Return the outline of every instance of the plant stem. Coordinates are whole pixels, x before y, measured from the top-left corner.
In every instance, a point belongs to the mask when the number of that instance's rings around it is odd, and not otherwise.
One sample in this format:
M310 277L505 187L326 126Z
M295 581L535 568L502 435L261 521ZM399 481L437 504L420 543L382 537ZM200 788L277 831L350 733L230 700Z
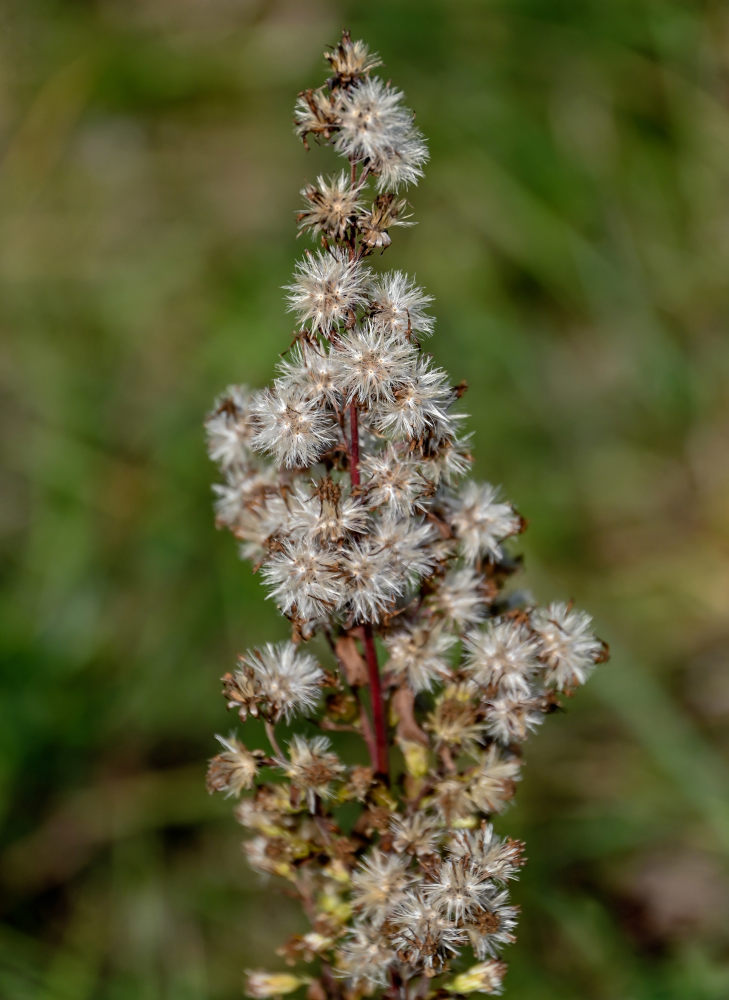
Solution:
M286 759L277 741L273 724L267 720L264 723L266 733L275 755L282 760Z

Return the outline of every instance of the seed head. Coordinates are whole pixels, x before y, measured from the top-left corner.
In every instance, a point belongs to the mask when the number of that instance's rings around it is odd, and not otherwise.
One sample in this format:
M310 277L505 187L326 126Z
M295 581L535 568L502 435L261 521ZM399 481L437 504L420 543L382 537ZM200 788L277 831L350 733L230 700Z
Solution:
M308 398L302 391L280 384L257 395L251 407L257 429L252 442L254 448L272 454L281 466L288 468L307 467L315 463L325 451L333 445L337 438L336 426L331 415L324 410L318 401Z
M515 754L493 743L480 757L478 766L472 770L472 781L469 787L469 794L477 809L487 815L503 812L514 796L516 789L516 783L521 778L521 761Z
M331 553L313 544L311 539L303 537L284 540L277 551L272 554L262 569L263 580L270 588L269 596L273 598L284 615L305 621L319 620L334 612L340 605L343 597L339 583L338 565Z
M336 344L331 356L336 384L348 404L355 401L368 407L393 398L397 387L407 383L416 359L415 349L409 344L396 339L369 321L346 333Z
M486 871L471 859L459 857L443 862L435 881L424 884L424 891L434 908L451 922L462 923L485 909L493 893L494 886Z
M345 769L336 754L331 751L331 743L326 737L318 736L308 739L296 733L289 744L289 759L279 759L277 762L293 786L304 793L311 813L316 812L316 799L328 799L333 794L331 784L342 776Z
M420 624L413 623L391 633L384 639L389 654L388 667L396 679L404 676L415 692L431 690L434 685L448 677L451 670L447 654L457 641L456 637L428 623Z
M391 921L394 932L391 940L400 960L415 969L422 969L426 976L431 977L443 971L450 959L457 955L467 939L464 931L442 915L442 910L422 890L409 890L394 910Z
M435 320L425 311L433 301L432 296L425 294L408 275L401 271L389 271L373 281L369 299L371 306L373 322L387 333L409 339L413 336L431 336Z
M358 162L363 162L371 173L378 175L378 189L382 191L398 191L400 187L417 182L423 174L422 168L428 157L427 148L419 131L414 127L412 113L402 104L403 94L377 78L367 77L340 94L337 109L339 116L339 129L334 142L335 149Z
M325 51L324 56L329 63L334 74L333 83L337 86L344 86L368 74L373 69L382 64L379 56L375 53L370 53L368 46L361 40L352 41L349 32L345 30L339 43L330 50Z
M221 791L228 797L237 797L241 791L252 788L263 756L260 750L249 751L233 734L226 739L216 734L216 738L225 750L210 760L207 775L208 792Z
M350 179L345 172L327 178L319 176L315 184L310 184L302 189L301 194L306 204L306 209L297 215L297 222L301 230L307 229L314 234L321 234L334 241L344 240L350 226L355 225L362 208L359 198L359 190L351 185Z
M299 652L292 643L267 644L263 647L249 652L239 658L239 666L235 674L226 678L226 693L230 707L235 707L244 722L248 714L256 716L260 715L273 721L288 720L294 715L311 711L319 699L323 673L316 659L309 654Z
M538 648L533 634L522 624L508 619L503 621L493 620L484 628L467 633L464 642L466 653L464 664L469 673L481 687L519 698L528 698L533 692L533 679L540 666L537 656Z
M380 926L390 912L403 896L403 892L414 880L414 875L408 871L408 859L398 854L387 854L375 848L370 855L363 860L352 876L352 901L355 911L375 927Z
M490 484L480 485L469 481L459 495L450 502L450 520L457 538L459 539L464 557L469 563L484 558L499 560L502 554L501 545L503 540L519 532L522 526L521 521L511 505L498 500L498 491Z
M366 276L360 264L350 259L346 253L338 247L328 251L309 254L297 263L293 285L287 285L289 309L295 313L302 324L310 324L311 329L328 336L336 325L347 320L365 300Z
M546 667L546 681L561 691L576 687L584 683L603 652L603 644L593 635L591 617L584 612L574 610L564 603L552 603L546 608L536 609L531 616L531 625L538 637L540 655Z
M397 957L377 928L360 925L356 925L352 933L345 938L339 949L338 975L346 979L352 989L360 989L364 986L382 988L388 984L389 978L388 974Z

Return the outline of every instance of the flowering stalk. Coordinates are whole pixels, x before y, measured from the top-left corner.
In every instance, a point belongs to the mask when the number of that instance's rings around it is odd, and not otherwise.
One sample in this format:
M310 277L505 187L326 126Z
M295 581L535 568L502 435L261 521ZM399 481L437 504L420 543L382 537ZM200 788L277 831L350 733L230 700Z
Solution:
M298 262L287 300L298 321L296 336L271 387L259 392L235 385L224 392L207 421L208 447L224 478L216 488L217 524L231 529L291 627L291 640L248 651L222 680L229 709L264 720L271 752L247 749L237 736L218 737L223 749L209 764L208 787L238 798L237 819L250 832L245 847L252 868L287 882L311 921L311 930L283 944L280 954L303 971L248 974L247 990L254 998L278 997L306 987L308 1000L368 996L428 998L502 992L502 948L513 940L517 914L506 888L523 863L523 844L496 836L490 819L508 807L520 776L522 743L565 694L571 694L607 654L585 614L562 602L539 608L508 586L517 564L508 547L525 523L494 487L465 479L471 459L456 404L463 393L422 349L420 341L432 333L431 299L402 271L375 271L366 261L391 243L390 230L410 223L402 190L418 181L427 158L426 146L399 92L372 74L380 61L346 33L327 57L333 74L324 86L300 94L294 115L297 135L331 145L348 162L347 170L305 186L298 226L321 243Z

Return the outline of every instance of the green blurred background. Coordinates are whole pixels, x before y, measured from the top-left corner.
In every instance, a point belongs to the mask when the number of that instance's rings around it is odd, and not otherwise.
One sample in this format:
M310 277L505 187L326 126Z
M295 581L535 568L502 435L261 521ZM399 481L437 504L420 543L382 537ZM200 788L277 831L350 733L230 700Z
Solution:
M246 872L228 802L206 796L202 778L214 731L229 731L217 679L243 647L285 632L229 537L214 532L201 421L216 392L233 380L264 385L292 334L280 291L302 249L293 224L300 186L336 163L328 151L305 152L290 132L294 94L326 76L320 53L345 24L379 51L430 140L433 164L412 199L418 226L395 236L383 264L407 269L436 297L435 359L468 383L477 475L501 483L529 520L526 582L541 600L573 597L593 614L614 655L592 683L532 740L518 802L498 828L527 839L530 862L515 893L524 910L519 943L511 949L507 995L517 1000L725 1000L729 995L728 611L729 607L729 6L678 0L370 0L366 3L229 0L4 0L0 9L0 324L3 338L0 435L4 448L2 597L3 721L0 727L0 997L9 1000L226 1000L239 996L244 966L281 967L273 947L300 924L297 910Z

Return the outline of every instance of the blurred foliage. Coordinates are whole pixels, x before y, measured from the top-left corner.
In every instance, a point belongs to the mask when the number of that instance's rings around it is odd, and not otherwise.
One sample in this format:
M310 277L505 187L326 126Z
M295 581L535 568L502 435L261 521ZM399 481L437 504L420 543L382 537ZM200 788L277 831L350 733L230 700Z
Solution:
M729 250L729 7L717 0L372 0L367 4L321 0L4 0L0 14L0 382L4 455L2 596L3 724L0 728L1 881L0 996L13 1000L225 1000L239 995L243 967L279 963L271 949L300 919L287 902L248 875L228 803L205 796L202 775L214 732L228 730L217 679L240 649L285 631L227 538L214 532L200 422L215 393L231 380L263 385L291 334L280 291L301 248L292 224L300 186L333 161L327 152L298 147L289 126L295 92L324 78L321 51L345 24L379 50L431 142L432 165L412 199L418 227L396 235L383 264L407 268L437 299L438 328L432 351L456 378L467 377L478 475L499 482L527 516L526 580L541 599L575 596L613 648L613 661L532 742L518 804L499 824L527 841L530 861L516 895L524 910L519 943L511 950L507 995L524 1000L724 1000L729 994L729 859L727 609L729 605L729 341L727 337Z

